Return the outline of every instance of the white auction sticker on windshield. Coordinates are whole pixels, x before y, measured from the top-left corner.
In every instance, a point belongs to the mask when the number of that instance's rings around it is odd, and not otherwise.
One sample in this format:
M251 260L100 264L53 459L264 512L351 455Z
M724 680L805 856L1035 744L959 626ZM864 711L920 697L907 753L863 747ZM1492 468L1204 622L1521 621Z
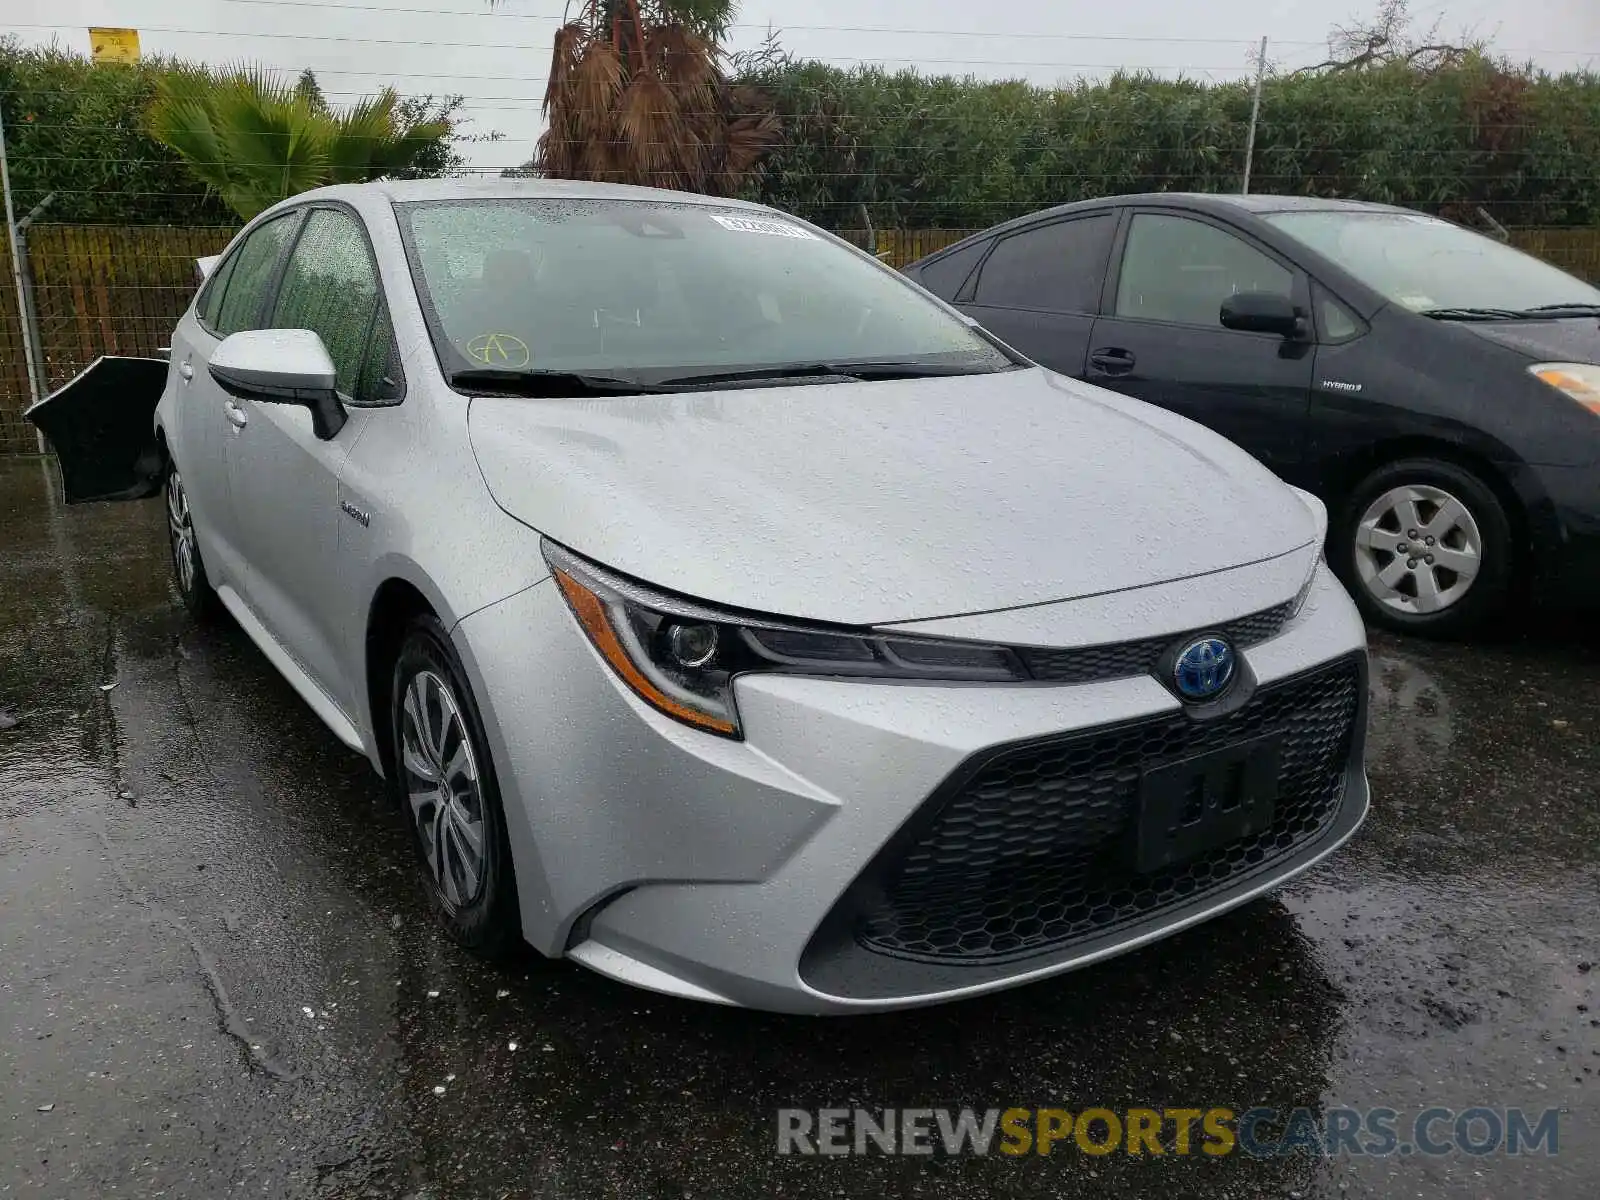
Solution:
M711 212L712 220L727 229L734 231L809 240L817 240L816 235L801 227L785 222L755 218L728 216Z

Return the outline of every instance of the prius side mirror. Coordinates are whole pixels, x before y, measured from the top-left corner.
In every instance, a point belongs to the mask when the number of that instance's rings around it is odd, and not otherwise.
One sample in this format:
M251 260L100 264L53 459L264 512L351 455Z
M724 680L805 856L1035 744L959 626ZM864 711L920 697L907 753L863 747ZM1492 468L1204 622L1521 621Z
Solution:
M1225 298L1220 307L1220 324L1231 330L1276 334L1285 338L1302 337L1307 331L1306 315L1288 296L1266 292L1240 292Z
M332 440L344 426L348 417L335 389L336 370L318 333L304 329L247 330L226 337L212 354L208 367L213 380L228 394L258 402L294 404L310 409L315 435L322 440Z

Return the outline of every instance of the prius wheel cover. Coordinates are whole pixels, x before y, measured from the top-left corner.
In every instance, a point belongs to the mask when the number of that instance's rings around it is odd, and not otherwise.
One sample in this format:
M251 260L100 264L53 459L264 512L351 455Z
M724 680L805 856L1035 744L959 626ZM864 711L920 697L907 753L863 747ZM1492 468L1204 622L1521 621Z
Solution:
M167 485L167 505L171 546L175 572L180 589L186 597L194 592L199 569L194 529L186 494L179 473L174 468L169 475Z
M1356 526L1354 552L1358 578L1370 597L1393 612L1422 617L1449 609L1464 599L1483 567L1483 538L1476 519L1464 503L1444 489L1425 484L1408 484L1389 489L1374 499Z
M460 707L447 680L425 668L412 676L405 686L401 716L401 761L403 781L427 866L449 911L456 912L475 903L484 892L486 837L480 775Z

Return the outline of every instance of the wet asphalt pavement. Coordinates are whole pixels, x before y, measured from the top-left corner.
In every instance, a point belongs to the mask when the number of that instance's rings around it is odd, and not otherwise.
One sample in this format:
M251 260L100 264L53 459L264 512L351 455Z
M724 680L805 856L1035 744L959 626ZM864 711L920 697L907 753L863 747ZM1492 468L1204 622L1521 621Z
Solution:
M1112 963L993 998L904 1014L820 1021L703 1007L627 989L563 963L487 968L438 936L412 879L405 833L364 762L341 748L233 624L193 625L170 593L162 511L157 503L62 508L40 460L0 462L0 727L0 811L0 1196L644 1197L977 1196L1595 1196L1600 1170L1600 696L1600 640L1575 621L1473 647L1376 639L1369 758L1375 812L1351 846L1287 892ZM774 1153L779 1106L1385 1106L1411 1112L1429 1105L1564 1108L1558 1157L1245 1158L793 1158Z

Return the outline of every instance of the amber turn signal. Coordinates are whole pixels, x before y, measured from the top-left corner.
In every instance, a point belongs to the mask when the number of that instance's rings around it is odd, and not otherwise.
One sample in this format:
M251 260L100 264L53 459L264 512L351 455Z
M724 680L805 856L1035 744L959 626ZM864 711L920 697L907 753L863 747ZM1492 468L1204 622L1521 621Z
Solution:
M579 623L603 658L631 689L644 700L668 716L694 726L726 735L736 734L737 728L733 723L700 711L682 703L661 690L633 662L612 624L607 608L597 595L564 571L554 569L555 578Z

